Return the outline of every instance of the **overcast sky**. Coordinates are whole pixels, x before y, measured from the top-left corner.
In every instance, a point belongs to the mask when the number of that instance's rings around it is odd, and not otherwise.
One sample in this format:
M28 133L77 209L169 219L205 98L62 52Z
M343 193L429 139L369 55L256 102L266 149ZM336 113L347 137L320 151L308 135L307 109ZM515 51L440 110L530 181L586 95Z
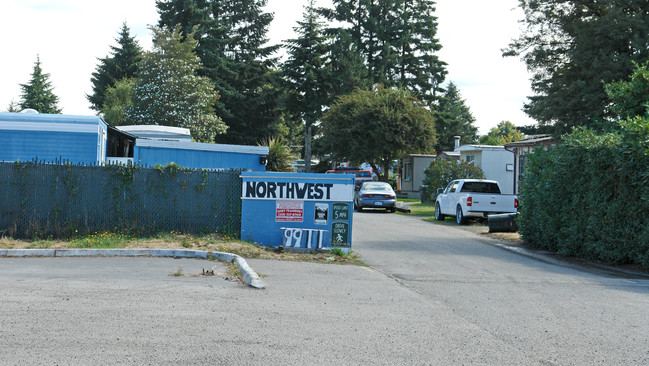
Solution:
M97 65L97 59L109 55L109 45L114 45L121 25L125 20L142 47L150 50L151 43L148 25L157 23L158 15L153 0L3 0L0 3L2 46L3 51L0 57L0 111L5 111L11 101L19 102L21 90L19 84L28 82L38 54L44 72L49 73L55 94L59 97L59 106L65 114L94 114L84 95L91 92L90 78ZM516 8L519 0L437 0L437 14L439 24L438 37L443 47L438 56L449 65L447 80L455 82L476 119L479 132L483 134L503 120L509 120L518 126L534 123L521 110L526 97L530 95L529 78L524 65L516 58L502 59L500 50L521 32L518 20L523 18L522 10ZM293 28L297 20L301 19L305 0L269 0L267 10L276 13L268 35L272 44L294 37ZM319 0L323 5L329 0Z

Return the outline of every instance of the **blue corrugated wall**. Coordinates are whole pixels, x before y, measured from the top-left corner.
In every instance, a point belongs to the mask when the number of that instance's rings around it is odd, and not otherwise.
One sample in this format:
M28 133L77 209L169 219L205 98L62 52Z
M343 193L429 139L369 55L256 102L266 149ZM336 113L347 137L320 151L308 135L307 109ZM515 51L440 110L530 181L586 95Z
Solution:
M97 134L62 132L20 131L5 131L0 130L0 161L31 161L37 158L40 161L50 162L60 159L74 163L96 164L98 160L97 155Z
M266 154L257 154L228 152L206 151L156 147L143 147L135 145L134 159L137 164L153 167L158 164L163 165L173 162L178 164L183 167L201 169L243 169L255 171L265 171L265 165L259 163L259 158Z
M106 124L98 116L80 116L41 114L0 113L0 161L31 161L36 159L40 161L51 162L59 160L68 161L72 163L96 164L105 158L105 134L102 149L99 144L99 129L106 131Z

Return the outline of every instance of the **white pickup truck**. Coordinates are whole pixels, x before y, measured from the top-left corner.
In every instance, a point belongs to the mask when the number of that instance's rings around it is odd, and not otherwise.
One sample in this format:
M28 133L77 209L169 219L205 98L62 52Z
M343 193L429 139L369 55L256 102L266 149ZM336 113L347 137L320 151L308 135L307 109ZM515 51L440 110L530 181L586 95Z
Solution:
M487 180L467 179L453 180L446 188L439 188L435 206L435 218L438 220L444 220L446 216L455 216L458 224L465 224L468 217L479 217L486 218L490 214L513 213L517 213L518 203L518 198L514 195L509 195L501 194L501 190L497 181Z

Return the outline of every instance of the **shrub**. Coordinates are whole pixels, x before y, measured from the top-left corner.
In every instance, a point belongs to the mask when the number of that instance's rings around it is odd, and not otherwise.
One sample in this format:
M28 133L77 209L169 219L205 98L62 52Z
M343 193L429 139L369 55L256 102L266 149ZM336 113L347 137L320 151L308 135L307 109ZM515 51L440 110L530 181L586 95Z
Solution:
M269 152L267 158L267 162L266 171L283 172L290 172L294 171L293 164L296 158L288 147L281 138L275 138L269 137L260 145L269 147Z
M424 191L426 197L431 197L431 195L435 201L437 188L445 187L452 181L456 179L484 179L484 174L481 169L468 163L451 160L438 159L431 162L430 166L424 170L425 177L423 183L426 187Z
M521 210L520 231L525 241L533 246L551 250L567 255L584 257L617 264L635 262L649 267L649 218L644 214L649 208L649 150L646 145L649 135L649 120L640 116L634 119L619 123L619 132L600 134L584 129L577 129L571 134L564 137L562 144L548 151L538 150L529 156L521 186L520 194Z

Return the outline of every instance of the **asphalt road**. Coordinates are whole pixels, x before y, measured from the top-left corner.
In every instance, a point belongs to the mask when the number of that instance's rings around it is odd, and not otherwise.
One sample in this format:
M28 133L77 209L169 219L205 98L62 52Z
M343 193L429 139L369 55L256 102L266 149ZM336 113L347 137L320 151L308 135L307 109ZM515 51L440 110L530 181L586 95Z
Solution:
M577 265L569 262L554 264L513 253L502 249L497 242L456 227L421 221L408 217L377 212L368 212L354 215L354 230L359 236L355 238L354 247L368 263L378 270L419 294L429 303L434 303L449 309L466 325L474 328L476 336L468 338L465 344L470 347L489 341L499 344L491 351L497 351L508 359L514 355L525 359L525 364L649 365L649 281L646 276L616 275L597 267ZM484 363L493 364L494 359L487 359Z
M207 261L148 258L0 258L0 365L174 364L319 365L445 365L468 364L499 365L536 365L649 364L649 280L611 277L593 270L550 264L505 251L468 232L395 214L363 212L354 217L354 248L372 267L248 260L249 265L262 276L267 289L259 291L225 279L226 266ZM191 276L215 265L216 277Z

